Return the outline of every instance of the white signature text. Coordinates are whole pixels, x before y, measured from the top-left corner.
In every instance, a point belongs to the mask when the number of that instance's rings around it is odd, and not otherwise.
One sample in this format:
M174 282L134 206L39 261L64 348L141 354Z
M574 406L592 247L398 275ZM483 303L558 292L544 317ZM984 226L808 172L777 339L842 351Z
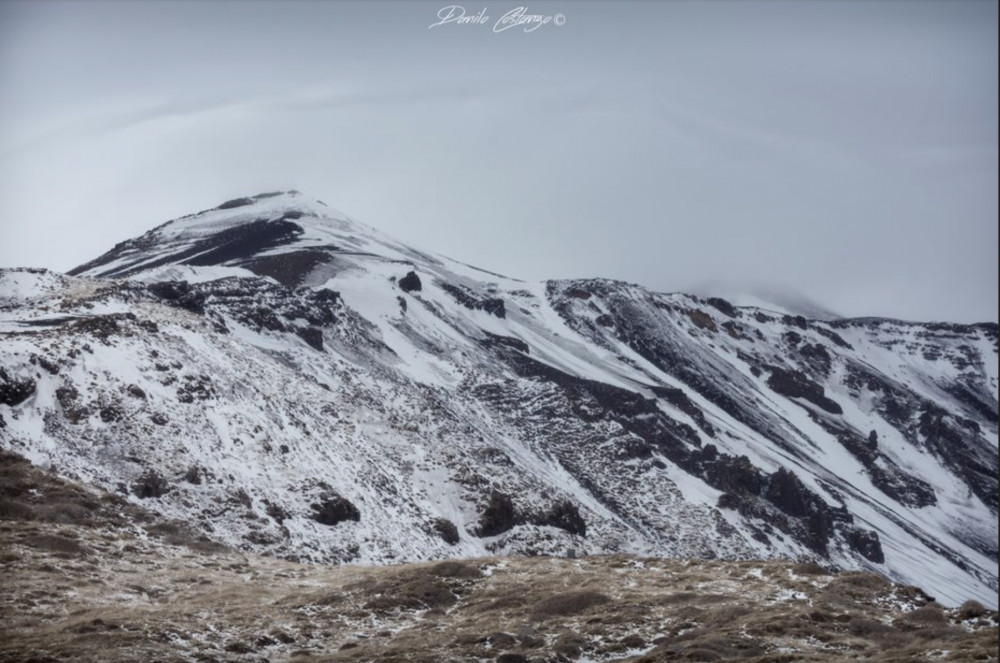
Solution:
M494 22L492 26L492 32L497 33L503 32L513 28L521 28L526 34L548 25L563 26L566 20L565 15L558 13L550 15L529 13L527 6L519 6L507 12ZM432 28L450 24L480 26L489 24L491 20L485 7L477 13L473 14L468 13L462 5L449 5L441 8L437 13L437 21L427 27Z

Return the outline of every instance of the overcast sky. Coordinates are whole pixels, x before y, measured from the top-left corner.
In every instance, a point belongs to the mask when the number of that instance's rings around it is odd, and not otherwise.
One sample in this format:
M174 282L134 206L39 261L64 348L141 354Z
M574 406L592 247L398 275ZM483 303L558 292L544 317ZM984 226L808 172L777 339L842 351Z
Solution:
M36 2L0 0L0 266L44 266L64 271L170 218L211 207L231 197L294 187L411 244L508 275L531 279L601 276L630 280L660 291L700 289L732 293L767 287L795 290L842 314L967 321L997 320L998 260L997 2L678 1L529 3L528 14L561 15L535 30L493 28L519 2L462 2L468 16L485 11L485 23L432 25L447 2Z

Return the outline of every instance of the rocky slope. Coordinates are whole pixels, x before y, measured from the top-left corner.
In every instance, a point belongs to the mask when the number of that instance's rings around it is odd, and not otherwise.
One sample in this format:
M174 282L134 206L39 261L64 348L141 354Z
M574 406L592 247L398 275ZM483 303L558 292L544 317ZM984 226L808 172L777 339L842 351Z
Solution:
M924 588L948 606L973 598L997 606L997 325L921 324L882 319L824 321L600 279L527 283L412 249L318 202L292 192L241 199L163 225L64 275L29 269L0 271L0 437L2 445L60 473L112 491L166 516L186 520L214 539L247 550L300 560L375 563L514 553L607 553L735 559L812 558L840 568L869 570Z

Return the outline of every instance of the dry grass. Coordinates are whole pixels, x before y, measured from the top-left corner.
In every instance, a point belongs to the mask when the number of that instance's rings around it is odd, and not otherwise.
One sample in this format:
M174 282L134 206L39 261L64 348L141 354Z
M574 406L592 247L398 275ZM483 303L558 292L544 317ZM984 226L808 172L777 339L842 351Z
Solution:
M141 512L132 520L121 504L85 491L75 499L72 486L54 483L61 515L71 512L64 505L78 505L90 516L70 523L44 515L46 504L28 489L31 482L23 467L12 474L17 486L1 496L27 506L0 509L0 662L91 661L97 663L135 661L287 661L303 663L326 661L497 661L503 663L574 661L748 661L759 663L826 661L997 661L997 614L972 601L956 610L943 609L914 588L895 585L868 573L835 574L819 567L778 562L709 562L605 556L569 560L539 557L448 561L378 568L300 564L200 545L180 525L160 522Z
M307 565L231 552L206 553L125 532L99 528L8 521L0 524L0 539L6 552L0 570L6 579L0 613L0 660L5 661L361 661L640 661L647 663L666 661L919 661L933 652L951 652L933 660L965 661L996 660L996 613L975 608L977 616L958 621L971 610L946 610L934 604L896 608L897 587L851 576L823 575L806 582L787 563L759 562L732 575L726 563L655 560L523 558L466 560L376 568ZM805 598L781 598L794 586ZM848 606L844 586L855 599ZM696 591L675 591L688 585Z
M534 614L537 619L547 619L553 617L575 615L588 611L597 606L603 606L610 602L609 596L601 593L592 591L581 591L556 594L541 601L534 607Z
M83 556L87 554L87 549L74 539L63 536L47 534L38 534L22 538L19 542L23 545L40 550L47 551L63 556L70 557Z

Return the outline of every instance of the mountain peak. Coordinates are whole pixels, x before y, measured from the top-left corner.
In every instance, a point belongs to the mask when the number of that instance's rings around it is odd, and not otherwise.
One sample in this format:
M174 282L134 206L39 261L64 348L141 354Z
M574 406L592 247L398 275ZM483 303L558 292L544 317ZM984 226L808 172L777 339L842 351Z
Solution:
M147 235L156 235L167 237L180 233L193 234L210 234L225 228L261 221L271 221L309 217L324 221L334 221L337 225L354 224L363 229L363 225L317 199L307 196L296 190L261 193L227 200L215 207L171 220L151 230Z
M215 207L171 220L138 237L124 241L96 259L70 270L70 275L110 278L138 278L142 280L161 280L167 273L197 281L229 275L247 275L247 271L256 275L274 277L283 282L300 282L305 275L302 270L316 265L329 256L345 247L355 251L365 249L379 233L320 201L291 190L263 193L228 200ZM282 263L297 262L298 266L290 273L284 268L276 278L273 269L277 255Z
M346 214L332 208L321 200L308 196L297 190L266 192L230 199L213 208L192 215L188 215L181 218L187 218L204 215L208 213L245 208L251 208L262 213L270 212L276 210L294 210L319 217L348 218Z

